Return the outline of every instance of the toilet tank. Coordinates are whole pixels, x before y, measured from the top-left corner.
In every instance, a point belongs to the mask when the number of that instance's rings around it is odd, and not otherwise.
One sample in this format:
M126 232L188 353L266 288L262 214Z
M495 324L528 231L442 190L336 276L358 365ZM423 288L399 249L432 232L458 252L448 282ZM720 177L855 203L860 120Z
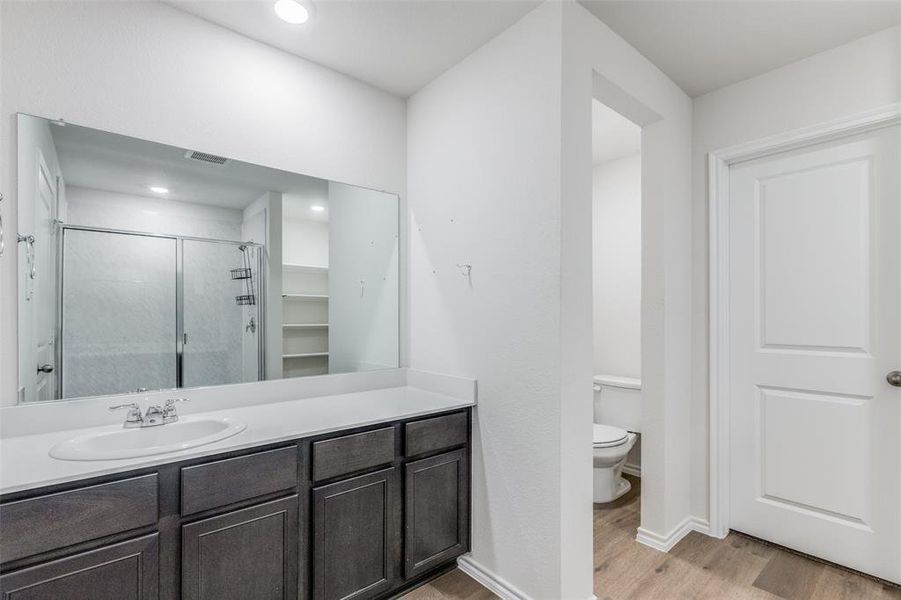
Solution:
M641 433L641 379L632 378L601 374L594 376L594 422L615 426L633 432Z

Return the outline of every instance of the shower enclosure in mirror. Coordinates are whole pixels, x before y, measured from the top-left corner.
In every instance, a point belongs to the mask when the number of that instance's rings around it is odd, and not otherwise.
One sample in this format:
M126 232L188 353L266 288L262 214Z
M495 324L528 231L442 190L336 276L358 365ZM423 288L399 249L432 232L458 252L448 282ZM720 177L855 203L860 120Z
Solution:
M28 115L18 115L19 402L41 401L398 367L398 201L395 195L259 166L208 153L151 142Z

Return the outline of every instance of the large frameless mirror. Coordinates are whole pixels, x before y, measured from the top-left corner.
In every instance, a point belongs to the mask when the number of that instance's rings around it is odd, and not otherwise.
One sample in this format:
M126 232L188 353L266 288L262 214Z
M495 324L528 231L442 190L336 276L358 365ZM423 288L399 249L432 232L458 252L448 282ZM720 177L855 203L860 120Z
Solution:
M18 115L18 284L19 402L45 401L164 389L215 385L398 367L399 350L398 277L399 263L398 196L247 163L191 149L175 147L23 114Z

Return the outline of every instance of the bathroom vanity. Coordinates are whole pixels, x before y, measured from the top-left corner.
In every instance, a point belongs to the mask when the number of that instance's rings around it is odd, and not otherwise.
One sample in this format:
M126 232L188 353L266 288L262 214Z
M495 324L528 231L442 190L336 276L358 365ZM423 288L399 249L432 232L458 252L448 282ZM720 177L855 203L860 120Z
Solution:
M87 478L67 474L66 482L9 492L0 497L0 596L14 599L169 600L369 599L390 597L453 566L456 557L469 550L471 407L437 403L412 418L383 419L378 422L246 447L246 437L256 429L250 424L239 449L225 451ZM292 412L281 410L290 422Z
M18 113L16 120L18 159L18 377L16 391L0 400L0 598L7 600L365 600L391 597L447 569L469 548L471 411L475 403L475 381L400 368L400 203L397 195L47 118Z

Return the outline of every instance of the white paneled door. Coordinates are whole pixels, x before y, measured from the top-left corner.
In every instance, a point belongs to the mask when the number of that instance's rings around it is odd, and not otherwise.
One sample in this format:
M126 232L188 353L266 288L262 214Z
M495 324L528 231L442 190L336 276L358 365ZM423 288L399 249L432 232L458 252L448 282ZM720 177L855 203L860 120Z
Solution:
M729 325L731 332L729 372L731 528L892 581L901 582L901 388L891 385L886 376L901 368L901 207L901 127L896 126L731 166L730 175L730 218Z
M33 241L30 249L32 253L27 285L33 285L32 304L34 351L33 359L24 366L36 373L33 397L27 400L45 401L57 399L55 366L56 360L56 316L55 311L57 291L56 278L56 220L58 207L57 192L57 182L50 172L42 155L39 151L36 161L37 169L36 196L34 206Z

